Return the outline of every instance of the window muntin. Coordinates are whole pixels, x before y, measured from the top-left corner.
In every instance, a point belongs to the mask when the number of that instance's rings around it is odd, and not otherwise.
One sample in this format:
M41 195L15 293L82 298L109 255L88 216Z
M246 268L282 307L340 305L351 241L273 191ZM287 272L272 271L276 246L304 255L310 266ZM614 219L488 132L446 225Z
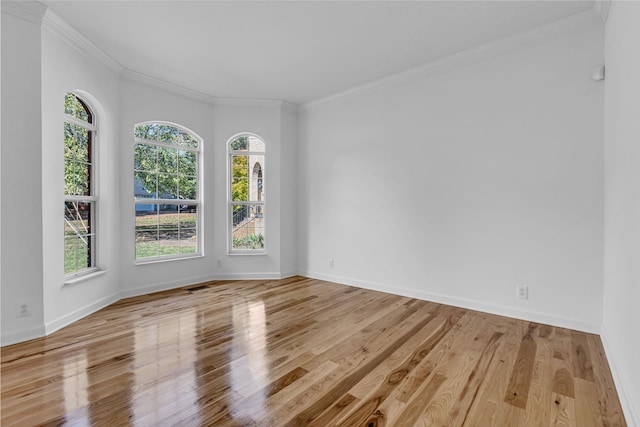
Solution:
M200 254L199 229L200 208L199 185L199 166L202 142L199 137L180 126L168 123L153 122L136 125L134 132L134 189L135 211L135 259L143 261L178 258Z
M66 276L73 276L83 274L95 270L96 264L96 229L95 222L97 198L95 194L94 183L95 170L94 163L94 144L96 127L94 121L94 115L85 102L73 93L66 93L64 101L64 182L65 186L64 215L64 271Z
M265 249L265 193L264 189L265 143L261 138L247 133L233 138L229 143L229 198L228 205L230 221L229 228L229 247L231 253L263 253Z

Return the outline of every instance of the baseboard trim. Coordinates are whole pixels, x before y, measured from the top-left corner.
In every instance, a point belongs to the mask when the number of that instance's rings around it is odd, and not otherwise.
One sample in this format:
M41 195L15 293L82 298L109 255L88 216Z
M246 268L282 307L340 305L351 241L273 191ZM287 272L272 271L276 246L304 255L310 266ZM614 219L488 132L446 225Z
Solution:
M193 277L186 279L175 281L170 281L161 283L146 287L125 290L120 293L120 298L127 298L169 290L205 282L219 280L276 280L291 276L283 276L280 272L275 273L259 272L257 273L223 273L200 276Z
M2 335L0 339L0 344L2 347L44 337L45 335L45 330L44 326L41 326L27 330Z
M137 296L169 290L204 282L218 280L277 280L295 276L298 272L276 273L259 272L257 273L225 273L193 277L177 281L170 281L142 288L125 290L120 292L103 298L93 303L87 305L47 323L42 326L23 331L4 334L0 337L0 347L6 346L44 337L53 333L101 309L122 299Z
M635 405L624 377L618 369L616 354L610 344L608 338L608 332L605 326L601 325L601 339L614 382L626 421L628 426L640 426L640 414L639 410Z
M120 299L120 293L115 293L78 309L66 315L60 317L52 321L45 323L44 332L45 335L49 335L63 328L68 325L77 321L107 306L116 302Z
M472 300L435 293L397 287L379 283L359 280L348 277L327 274L311 271L302 271L297 274L315 279L324 280L347 285L354 286L387 293L425 300L482 312L555 326L596 334L600 334L600 325L590 323L570 318L561 317L533 311L526 311L504 306L484 303Z

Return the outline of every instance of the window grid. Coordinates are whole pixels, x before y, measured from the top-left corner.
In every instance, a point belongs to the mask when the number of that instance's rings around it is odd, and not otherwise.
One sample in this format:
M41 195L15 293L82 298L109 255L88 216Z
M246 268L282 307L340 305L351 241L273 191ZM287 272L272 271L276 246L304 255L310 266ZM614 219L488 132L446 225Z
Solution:
M201 140L190 132L177 125L159 122L150 122L137 125L134 132L134 189L135 211L135 258L140 262L181 258L200 254L199 223L200 214L199 177L201 149Z
M94 188L95 165L94 158L94 145L96 128L93 114L85 102L73 93L67 93L64 99L64 175L65 188L64 213L64 271L66 276L76 276L90 272L96 269L96 211L97 199Z
M265 172L265 143L261 138L250 134L244 134L232 138L228 144L229 162L229 193L228 204L229 226L229 253L238 254L258 254L265 253L266 242L265 235Z

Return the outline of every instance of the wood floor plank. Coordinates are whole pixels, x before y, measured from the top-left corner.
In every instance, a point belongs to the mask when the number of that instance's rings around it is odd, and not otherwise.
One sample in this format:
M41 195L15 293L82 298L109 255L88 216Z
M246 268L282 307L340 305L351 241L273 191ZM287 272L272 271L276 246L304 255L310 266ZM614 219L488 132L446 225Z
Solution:
M1 426L317 426L484 426L626 426L602 345L595 335L297 276L281 280L237 280L213 281L122 300L44 338L5 347L0 352L1 369L0 420Z
M523 337L515 364L513 368L511 376L505 397L505 402L522 409L526 409L532 373L535 361L537 346L533 338L533 327L530 327L528 333Z
M617 393L615 389L610 369L604 353L604 349L601 341L598 336L590 334L588 337L588 343L591 350L593 365L594 378L601 416L604 425L614 427L618 427L624 425L624 418Z
M571 355L573 366L573 373L575 377L593 382L594 380L590 349L588 345L587 334L576 331L571 331L572 355Z

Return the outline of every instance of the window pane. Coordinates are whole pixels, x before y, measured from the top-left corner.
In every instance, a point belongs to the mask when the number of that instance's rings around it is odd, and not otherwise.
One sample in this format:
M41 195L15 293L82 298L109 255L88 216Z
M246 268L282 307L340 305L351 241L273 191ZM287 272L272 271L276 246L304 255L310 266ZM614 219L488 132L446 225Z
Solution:
M230 143L230 149L233 151L248 151L249 147L249 145L248 140L249 142L248 136L242 136L237 138Z
M237 138L230 143L230 151L242 151L261 152L265 152L265 143L259 138L252 136L244 135Z
M232 173L232 201L249 201L249 173L248 168L249 156L243 155L231 155Z
M264 201L263 173L264 157L263 155L253 155L249 157L249 169L250 173L249 182L249 201Z
M196 228L197 220L197 207L195 206L181 205L180 220L179 218L180 224L180 228L183 229L187 228L194 229Z
M136 232L136 258L154 257L158 255L158 236L157 229L153 231L146 231Z
M170 255L179 253L180 241L179 231L180 229L180 213L178 212L179 206L177 205L162 205L160 211L158 225L158 237L159 243L158 245L159 255Z
M139 125L135 127L134 135L138 138L156 141L171 143L187 147L198 148L199 142L191 135L189 133L170 125L158 123Z
M134 194L136 198L157 198L157 177L156 173L152 172L134 172Z
M90 141L91 134L88 130L76 125L65 122L64 127L65 158L74 158L75 160L82 161L89 163L91 162Z
M197 249L196 233L196 229L195 228L191 229L180 229L180 253L195 253Z
M249 250L259 250L264 249L264 228L263 207L255 205L244 206L242 205L232 205L233 218L232 231L232 249Z
M177 174L178 157L178 153L177 149L164 147L157 147L157 151L158 155L157 160L157 170L161 173L165 173L173 175Z
M94 235L93 236L91 221L92 216L93 202L65 202L64 223L64 264L65 274L73 273L87 269L93 266L92 252Z
M83 101L76 97L76 118L91 123L93 122L91 112Z
M197 252L197 207L198 167L198 153L199 143L196 137L174 126L158 123L139 125L135 127L135 137L151 141L176 144L176 148L142 143L135 144L136 218L136 258L159 256L168 256ZM154 198L172 201L157 205L157 209L153 213L156 219L151 222L149 208L142 203L144 199L154 200ZM155 239L155 245L151 245L151 238ZM154 226L155 236L150 232Z
M73 116L75 116L76 100L75 95L71 94L72 93L68 93L65 95L64 106L64 110L65 114Z
M136 144L134 150L134 167L136 171L147 171L151 172L156 171L157 165L157 147L152 145L144 144Z
M84 195L88 196L91 195L90 187L91 165L85 163L70 161L65 161L65 194L70 195Z
M176 199L178 194L178 179L177 175L171 175L164 173L160 173L157 175L158 183L158 198L167 199Z
M158 219L159 209L159 205L149 204L144 204L136 203L135 208L136 212L135 223L135 227L136 231L147 231L156 230L157 232L159 217Z
M87 105L74 94L70 93L65 94L64 106L64 110L65 114L75 117L79 119L88 123L93 123L93 118L91 113Z
M79 144L76 135L76 126L66 122L64 124L64 138L65 154L65 158L70 158L75 159L80 151ZM82 158L82 155L78 156Z
M178 155L178 170L180 174L185 175L196 177L197 173L197 156L195 152L179 150Z
M68 234L78 235L83 234L92 234L91 225L91 211L93 202L65 202L65 235Z
M190 177L180 176L178 179L178 198L186 200L197 200L197 181L195 177Z

